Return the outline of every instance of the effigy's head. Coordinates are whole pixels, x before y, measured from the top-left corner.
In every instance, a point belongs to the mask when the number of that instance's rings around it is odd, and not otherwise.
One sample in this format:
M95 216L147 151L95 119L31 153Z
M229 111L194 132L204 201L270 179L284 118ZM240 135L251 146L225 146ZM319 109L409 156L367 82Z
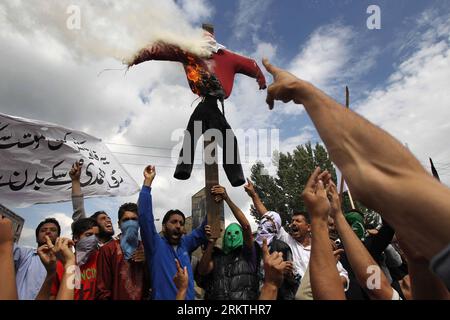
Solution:
M206 31L212 35L214 38L214 25L207 23L203 23L202 25L202 29Z

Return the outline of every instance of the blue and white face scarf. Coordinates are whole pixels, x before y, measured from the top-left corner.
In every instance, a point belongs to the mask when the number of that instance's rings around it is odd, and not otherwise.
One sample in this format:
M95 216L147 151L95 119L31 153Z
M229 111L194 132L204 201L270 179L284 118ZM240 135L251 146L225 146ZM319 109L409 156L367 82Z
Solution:
M139 236L138 232L139 228L139 223L135 220L129 220L122 223L120 227L122 232L120 238L120 243L122 251L124 255L125 260L129 260L133 254L136 250L139 244Z

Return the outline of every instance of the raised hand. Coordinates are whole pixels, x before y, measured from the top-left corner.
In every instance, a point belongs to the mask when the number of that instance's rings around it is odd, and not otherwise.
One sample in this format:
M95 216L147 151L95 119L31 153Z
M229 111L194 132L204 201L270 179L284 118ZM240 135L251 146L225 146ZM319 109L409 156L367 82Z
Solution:
M269 63L268 59L263 59L263 64L266 69L273 77L274 81L268 88L266 101L269 106L269 109L272 110L274 106L274 100L280 100L286 103L292 100L296 103L301 104L302 102L296 93L296 88L301 80L292 74Z
M37 249L37 253L41 261L46 269L48 274L52 274L52 273L56 272L56 266L57 260L54 249L54 246L51 240L48 236L45 236L46 244L45 244L41 246Z
M138 247L134 252L132 255L132 258L131 258L133 262L139 262L137 263L144 262L145 262L145 255L144 248L142 247Z
M8 245L12 246L14 241L14 235L12 221L9 219L0 215L0 245Z
M177 272L173 278L175 285L179 291L187 290L188 286L188 281L189 279L188 274L187 267L182 268L178 259L175 259L176 266L177 268Z
M256 191L255 191L253 183L247 177L247 184L243 186L245 191L250 197L254 197L256 195Z
M209 225L205 225L204 229L205 231L206 236L208 240L208 242L214 242L218 239L217 238L213 238L212 235L211 230L211 226Z
M73 248L75 244L74 243L71 239L65 238L59 238L55 241L55 245L52 248L56 256L63 264L66 267L76 264L75 255L72 249Z
M342 213L340 198L337 188L333 181L332 182L331 180L326 189L327 191L328 196L330 200L330 205L331 209L330 212L330 216L334 219L336 216L336 214Z
M263 256L265 275L264 283L273 285L279 288L283 281L285 272L288 267L288 262L283 261L282 252L274 252L270 255L267 244L267 240L263 238L263 247L262 245Z
M215 196L214 199L217 203L218 202L225 200L225 202L228 198L228 196L225 188L219 185L215 185L217 186L213 186L211 190L211 194Z
M156 170L155 166L149 165L144 169L143 175L144 173L144 185L148 186L152 186L151 185L156 175Z
M72 166L71 170L69 171L69 175L72 181L79 181L81 176L82 168L83 164L83 160L79 160L81 161L76 161Z
M323 181L318 178L322 177L320 168L316 168L312 175L310 177L302 193L302 197L305 203L307 210L311 215L311 218L318 218L325 221L328 221L328 216L331 207L327 195L324 185Z

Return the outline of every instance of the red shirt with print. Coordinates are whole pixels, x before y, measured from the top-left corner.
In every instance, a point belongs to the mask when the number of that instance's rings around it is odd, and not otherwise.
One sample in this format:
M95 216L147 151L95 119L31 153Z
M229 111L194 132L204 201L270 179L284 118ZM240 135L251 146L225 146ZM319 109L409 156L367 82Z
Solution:
M97 274L97 258L99 251L97 250L92 252L85 264L80 267L78 272L76 272L76 276L80 278L76 282L74 293L74 300L95 300L95 293ZM52 286L51 292L51 296L56 297L59 289L64 270L63 264L58 260L56 271L57 275L55 280Z

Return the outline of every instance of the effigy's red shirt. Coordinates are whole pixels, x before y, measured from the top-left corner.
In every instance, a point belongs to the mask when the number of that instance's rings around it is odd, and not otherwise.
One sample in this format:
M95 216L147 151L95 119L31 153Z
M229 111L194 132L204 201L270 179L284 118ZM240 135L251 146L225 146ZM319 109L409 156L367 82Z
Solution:
M187 79L192 91L199 96L203 96L210 95L225 99L229 97L232 91L235 74L240 73L256 79L261 90L266 87L265 78L260 68L254 60L237 54L225 49L220 49L217 53L213 53L211 59L202 59L177 47L159 42L151 47L141 50L129 65L129 67L149 60L174 61L182 63L184 67Z

